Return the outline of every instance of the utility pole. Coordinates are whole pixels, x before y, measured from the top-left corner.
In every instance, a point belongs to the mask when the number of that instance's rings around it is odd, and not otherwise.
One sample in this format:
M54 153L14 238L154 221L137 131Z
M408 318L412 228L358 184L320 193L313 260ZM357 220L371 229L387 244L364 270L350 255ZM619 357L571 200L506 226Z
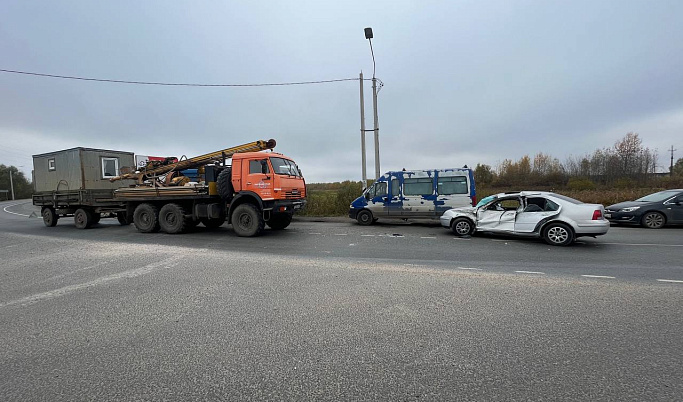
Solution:
M15 200L14 190L13 185L12 172L11 168L12 167L8 168L9 172L10 184L11 190L12 200Z
M365 134L366 130L365 127L364 104L364 89L363 74L361 70L360 75L360 107L361 127L360 131L361 137L362 166L362 172L363 190L367 185L366 157L366 151Z
M672 145L670 150L671 154L670 165L670 176L673 176L674 157L674 152L675 150Z

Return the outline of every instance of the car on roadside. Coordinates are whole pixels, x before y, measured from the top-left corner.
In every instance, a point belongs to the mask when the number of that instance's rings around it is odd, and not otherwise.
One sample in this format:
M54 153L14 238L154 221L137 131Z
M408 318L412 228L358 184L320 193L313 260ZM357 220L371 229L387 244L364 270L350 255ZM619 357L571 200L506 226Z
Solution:
M646 228L657 229L661 228L668 224L683 224L683 189L673 189L658 192L642 197L633 201L627 201L608 206L605 211L605 216L610 222L618 224L629 224L640 225Z
M593 237L606 234L611 224L604 217L604 206L599 204L588 204L557 193L534 191L522 191L518 192L502 193L483 198L476 206L457 208L446 211L440 218L441 225L452 230L456 236L467 236L477 232L487 232L528 237L543 238L549 245L564 246L572 244L578 237L587 236Z

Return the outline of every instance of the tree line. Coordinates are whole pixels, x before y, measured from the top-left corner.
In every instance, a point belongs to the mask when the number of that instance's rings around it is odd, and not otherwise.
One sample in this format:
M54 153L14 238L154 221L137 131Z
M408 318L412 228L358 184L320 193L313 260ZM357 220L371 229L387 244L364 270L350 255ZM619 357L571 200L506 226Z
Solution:
M485 164L477 164L474 173L477 186L492 187L527 187L534 186L568 188L578 190L594 189L599 186L620 188L636 186L679 185L683 184L683 158L678 159L669 178L662 180L661 175L656 174L657 153L643 145L637 133L630 132L611 147L601 148L583 156L569 156L563 164L559 159L543 153L538 153L532 159L527 155L516 161L506 159L495 168Z
M20 199L31 198L33 190L31 182L25 177L24 173L20 171L14 166L7 166L3 164L0 164L0 190L7 190L6 194L4 191L0 192L0 200L7 200L12 199L11 191L13 186L14 189L15 199ZM11 183L10 180L10 173L11 175Z

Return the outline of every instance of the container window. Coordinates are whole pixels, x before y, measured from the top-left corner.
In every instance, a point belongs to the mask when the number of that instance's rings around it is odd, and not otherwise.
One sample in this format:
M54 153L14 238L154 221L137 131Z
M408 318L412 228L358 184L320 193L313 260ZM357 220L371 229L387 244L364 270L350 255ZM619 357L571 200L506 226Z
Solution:
M102 178L108 178L118 176L119 172L119 163L118 158L102 158Z
M48 160L48 170L50 171L54 171L56 170L55 159L53 158L49 159Z
M404 190L403 192L404 196L413 195L433 195L433 179L428 177L426 178L404 178Z
M467 182L467 178L464 176L453 176L449 177L439 177L438 182L438 194L442 195L465 194L469 193Z

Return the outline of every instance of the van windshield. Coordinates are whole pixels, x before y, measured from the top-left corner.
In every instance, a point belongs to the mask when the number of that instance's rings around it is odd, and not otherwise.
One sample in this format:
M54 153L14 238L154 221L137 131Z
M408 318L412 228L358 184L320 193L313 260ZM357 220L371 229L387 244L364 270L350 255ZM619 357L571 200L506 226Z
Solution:
M292 161L287 159L276 157L270 157L274 172L279 175L286 175L298 177L301 177L301 173L297 165Z

